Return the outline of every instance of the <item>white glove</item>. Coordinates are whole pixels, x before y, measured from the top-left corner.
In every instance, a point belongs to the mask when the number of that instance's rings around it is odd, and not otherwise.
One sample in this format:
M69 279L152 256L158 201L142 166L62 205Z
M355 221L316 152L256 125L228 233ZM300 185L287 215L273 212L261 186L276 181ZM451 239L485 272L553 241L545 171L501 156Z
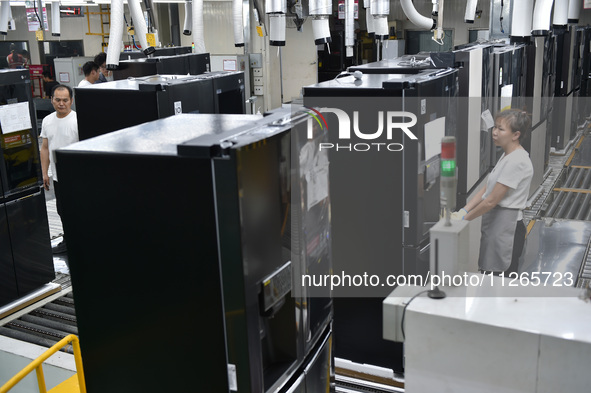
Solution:
M451 214L451 219L456 220L463 220L466 214L467 216L468 212L465 208L463 208L458 211Z

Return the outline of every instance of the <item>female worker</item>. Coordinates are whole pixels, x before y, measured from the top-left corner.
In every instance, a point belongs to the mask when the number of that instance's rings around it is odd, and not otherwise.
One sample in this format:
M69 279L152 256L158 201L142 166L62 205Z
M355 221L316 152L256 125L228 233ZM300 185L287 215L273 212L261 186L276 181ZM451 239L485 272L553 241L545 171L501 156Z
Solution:
M527 151L520 144L526 137L531 124L531 120L526 112L514 109L504 111L497 115L492 133L492 137L495 145L501 147L504 152L489 176L486 185L458 212L453 214L458 218L469 220L482 216L481 237L479 260L479 267L480 271L497 273L517 271L517 263L522 251L525 239L525 228L522 218L522 210L526 205L533 173L533 167Z

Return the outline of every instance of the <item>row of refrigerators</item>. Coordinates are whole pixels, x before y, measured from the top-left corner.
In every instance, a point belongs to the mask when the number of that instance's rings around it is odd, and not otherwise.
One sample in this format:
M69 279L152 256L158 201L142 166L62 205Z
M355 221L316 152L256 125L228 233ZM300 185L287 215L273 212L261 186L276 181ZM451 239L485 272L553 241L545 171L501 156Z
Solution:
M444 135L455 135L458 174L456 208L464 206L468 196L479 187L502 153L492 142L491 135L494 116L507 107L520 108L532 116L532 128L529 138L523 143L531 158L534 168L530 196L542 184L552 150L561 154L590 114L591 27L556 28L550 35L531 37L528 42L476 43L458 47L451 52L411 55L349 68L349 72L362 71L361 79L353 75L303 88L303 102L306 107L326 108L323 112L330 130L340 130L335 109L345 111L352 123L351 135L343 137L339 132L329 132L329 142L333 272L359 276L375 274L383 280L389 276L426 275L429 269L429 230L440 218L439 156L438 143ZM335 356L361 364L371 364L403 372L402 345L382 339L382 300L393 288L384 285L376 287L338 288L333 292ZM417 122L412 128L417 140L403 136L387 135L389 118L380 118L393 109L415 114ZM372 152L370 142L401 143L405 147L399 155Z
M267 116L206 115L205 106L214 103L213 113L244 113L243 73L214 73L201 76L155 76L107 83L75 90L81 140L151 120L162 119L85 141L57 153L65 204L64 228L69 234L69 256L89 391L123 391L137 388L138 378L130 378L129 364L155 376L141 390L161 390L169 371L179 376L177 390L188 389L196 374L203 378L204 389L226 391L236 384L239 391L326 391L330 384L332 342L337 357L402 371L402 347L382 340L381 302L391 287L338 288L333 291L334 305L326 291L300 281L301 274L395 275L426 274L429 267L429 228L438 220L440 208L438 140L444 135L455 135L458 142L458 207L483 179L497 159L490 137L490 119L508 104L532 113L533 130L528 148L536 171L532 192L541 181L551 147L562 150L589 109L574 110L567 97L588 94L589 29L570 28L523 44L477 44L455 49L449 56L410 56L358 67L362 78L350 76L304 88L304 106L342 110L351 121L354 137L342 140L337 117L325 112L324 129L307 114L281 109ZM175 330L178 344L156 350L159 358L178 359L163 366L146 347L160 332ZM411 127L416 139L394 127L388 111L413 113L417 122ZM102 275L106 259L120 269L107 290ZM403 146L402 151L361 151L378 144ZM198 360L198 375L187 360L196 353L208 354ZM5 164L9 162L7 139L14 134L2 132ZM31 196L39 190L38 177L31 182ZM30 159L28 168L38 168L38 158ZM127 337L124 351L115 337ZM330 329L334 306L334 341ZM101 192L96 192L96 178L101 179ZM9 169L25 161L17 157ZM103 323L107 314L117 323ZM3 173L3 188L11 175ZM38 149L31 133L31 148Z

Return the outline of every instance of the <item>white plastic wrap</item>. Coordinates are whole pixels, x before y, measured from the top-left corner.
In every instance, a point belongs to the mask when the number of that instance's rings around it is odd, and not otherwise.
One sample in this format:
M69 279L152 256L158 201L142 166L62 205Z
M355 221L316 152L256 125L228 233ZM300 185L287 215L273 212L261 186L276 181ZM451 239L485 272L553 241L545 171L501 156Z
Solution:
M109 69L118 66L120 53L122 48L122 44L124 27L124 15L123 0L111 0L110 32L109 30L109 44L107 48L107 58L106 62Z
M285 43L286 31L286 23L285 14L269 14L270 30L269 34L271 45L280 46Z
M235 46L244 46L244 34L243 11L243 4L242 0L233 0L233 20L234 38L234 42Z
M204 35L203 12L203 0L193 0L192 9L192 29L194 48L194 53L207 53L205 45Z
M514 3L513 6L512 17L511 32L511 36L516 37L527 37L531 36L532 24L532 19L534 0L521 0Z
M142 50L146 50L149 46L147 40L146 33L147 35L147 28L146 23L139 0L128 0L128 6L130 10L131 15L133 19L133 23L135 32L135 38L140 40Z
M568 24L568 20L569 0L554 0L554 4L553 19L552 24L555 26L564 26Z
M60 5L59 1L52 1L51 4L51 20L52 36L60 36L61 25L60 24Z
M546 32L550 30L550 18L552 11L553 0L536 0L535 4L533 16L532 30Z
M570 0L569 2L568 15L568 22L571 23L578 23L581 10L582 6L582 0Z
M183 33L185 35L191 35L192 23L192 2L190 1L186 1L185 4L185 15Z
M477 0L468 0L467 2L464 20L467 23L473 23L475 19L475 15L477 6Z
M10 3L7 1L2 1L0 7L0 34L5 35L7 35L9 16L10 18Z
M401 0L401 4L403 11L410 21L416 26L420 28L425 29L432 30L434 23L432 18L426 17L420 14L416 9L414 5L411 0ZM376 28L377 31L377 25Z

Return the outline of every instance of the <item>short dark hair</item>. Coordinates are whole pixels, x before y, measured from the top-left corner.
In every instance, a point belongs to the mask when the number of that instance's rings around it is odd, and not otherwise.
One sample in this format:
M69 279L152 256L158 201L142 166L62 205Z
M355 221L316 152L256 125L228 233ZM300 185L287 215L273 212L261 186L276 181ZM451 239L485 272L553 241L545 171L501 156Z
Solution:
M52 78L52 75L50 71L46 70L45 69L42 73L42 76L48 78Z
M68 91L70 99L72 99L73 95L73 92L71 87L66 85L59 84L59 85L54 86L51 92L51 97L55 96L54 95L54 92L59 89L65 89Z
M85 76L86 76L90 75L92 71L97 71L99 70L99 66L93 61L89 61L85 63L82 68L83 71Z
M518 131L520 132L519 141L520 143L526 139L529 133L531 125L531 118L529 114L525 111L518 109L506 109L498 114L495 119L506 119L508 125L510 126L513 133Z
M105 52L101 52L95 56L94 61L99 67L103 64L106 63L107 55Z

